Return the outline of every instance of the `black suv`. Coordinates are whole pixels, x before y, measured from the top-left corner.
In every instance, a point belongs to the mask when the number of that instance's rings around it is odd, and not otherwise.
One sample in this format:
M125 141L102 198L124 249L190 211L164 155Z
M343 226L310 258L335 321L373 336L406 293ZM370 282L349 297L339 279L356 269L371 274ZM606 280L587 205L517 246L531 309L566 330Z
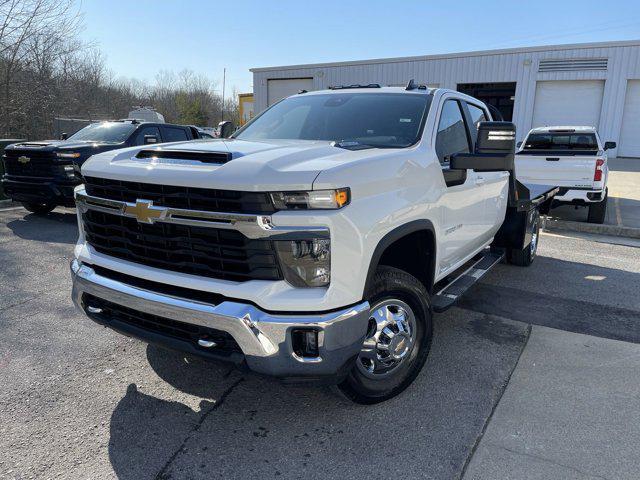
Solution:
M5 171L2 182L5 195L16 201L22 202L25 208L32 212L42 214L50 212L57 206L74 206L73 189L82 182L79 172L81 165L91 156L105 151L140 145L193 140L201 137L195 127L168 124L143 122L136 120L120 120L90 124L67 139L56 141L25 142L10 145L6 147L3 158Z

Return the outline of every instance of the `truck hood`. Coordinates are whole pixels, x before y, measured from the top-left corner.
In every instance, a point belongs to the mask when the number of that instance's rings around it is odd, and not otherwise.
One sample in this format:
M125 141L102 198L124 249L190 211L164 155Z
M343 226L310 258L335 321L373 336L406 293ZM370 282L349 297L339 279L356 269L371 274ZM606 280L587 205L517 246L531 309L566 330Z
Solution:
M93 155L82 167L82 175L147 183L219 189L251 191L306 190L313 189L313 182L321 171L347 162L358 161L375 154L376 149L352 151L333 146L327 141L271 140L259 141L248 141L233 139L215 139L130 148ZM191 160L180 160L178 153L170 159L136 158L137 153L142 150L168 150L180 152L231 152L232 159L224 163L203 163Z

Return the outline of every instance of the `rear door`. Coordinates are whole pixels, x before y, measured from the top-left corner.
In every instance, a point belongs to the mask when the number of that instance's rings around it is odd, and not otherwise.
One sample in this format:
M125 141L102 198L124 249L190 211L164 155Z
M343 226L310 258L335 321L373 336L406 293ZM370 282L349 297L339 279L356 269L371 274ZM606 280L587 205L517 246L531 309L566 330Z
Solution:
M562 187L589 188L593 186L593 179L597 159L603 157L598 155L600 148L595 134L580 132L554 132L550 133L530 133L516 157L516 177L524 183L551 185Z

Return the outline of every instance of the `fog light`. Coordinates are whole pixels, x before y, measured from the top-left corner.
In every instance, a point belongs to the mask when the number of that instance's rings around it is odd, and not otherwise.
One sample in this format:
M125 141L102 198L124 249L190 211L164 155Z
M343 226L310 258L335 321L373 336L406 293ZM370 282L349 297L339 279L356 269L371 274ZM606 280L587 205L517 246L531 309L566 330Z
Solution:
M292 331L292 347L294 354L301 358L310 357L315 358L319 356L318 339L318 333L316 330L308 329L297 329Z

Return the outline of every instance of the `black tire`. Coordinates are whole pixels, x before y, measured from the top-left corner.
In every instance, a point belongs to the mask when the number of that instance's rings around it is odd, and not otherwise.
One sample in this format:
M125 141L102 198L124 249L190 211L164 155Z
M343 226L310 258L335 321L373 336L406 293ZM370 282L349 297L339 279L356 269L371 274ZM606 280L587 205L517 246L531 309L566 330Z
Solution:
M605 193L604 199L599 202L590 204L588 208L588 223L603 224L605 220L607 207L608 197L608 193Z
M52 203L27 203L23 202L22 204L28 211L33 213L37 215L44 215L50 213L57 206Z
M377 270L371 287L365 296L373 308L379 304L380 308L372 309L368 338L377 345L384 341L372 338L378 325L374 317L376 311L386 307L393 312L395 302L402 305L404 310L409 309L409 313L405 312L399 318L412 319L411 329L396 333L394 338L403 334L413 337L401 360L388 371L378 374L372 371L367 373L366 358L359 357L347 377L338 387L343 394L354 402L362 404L375 404L389 399L401 393L412 383L422 368L427 358L431 344L433 327L429 295L423 285L413 276L401 270L386 266L380 266ZM391 344L402 349L406 345L403 340L395 342L392 338ZM397 353L398 348L392 348ZM369 367L375 369L372 363ZM382 336L384 332L377 334Z
M509 249L507 252L507 261L513 265L526 267L532 264L537 252L540 235L540 219L539 212L536 211L536 217L535 221L532 225L532 240L525 248L516 250L517 249Z

